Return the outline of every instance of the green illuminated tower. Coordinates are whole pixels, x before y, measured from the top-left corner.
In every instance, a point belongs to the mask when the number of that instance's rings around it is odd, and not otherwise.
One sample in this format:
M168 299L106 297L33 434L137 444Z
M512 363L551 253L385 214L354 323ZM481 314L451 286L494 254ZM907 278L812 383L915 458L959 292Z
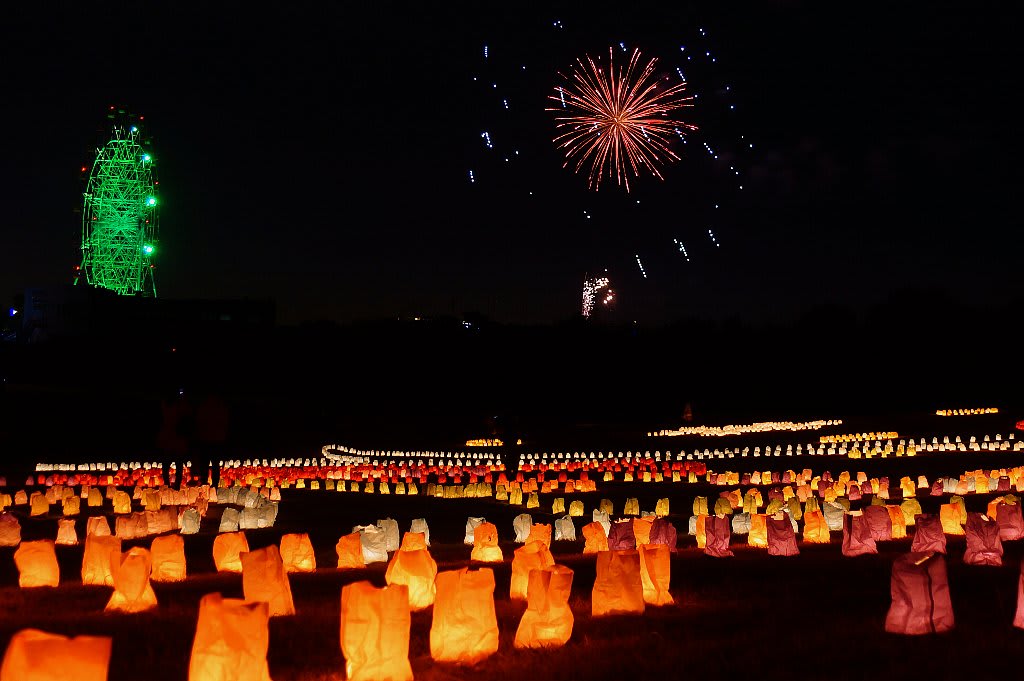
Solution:
M139 125L133 120L123 116L113 124L111 140L97 150L84 195L82 239L82 271L89 285L111 290L121 295L156 297L152 260L158 240L158 201L153 157L141 146Z

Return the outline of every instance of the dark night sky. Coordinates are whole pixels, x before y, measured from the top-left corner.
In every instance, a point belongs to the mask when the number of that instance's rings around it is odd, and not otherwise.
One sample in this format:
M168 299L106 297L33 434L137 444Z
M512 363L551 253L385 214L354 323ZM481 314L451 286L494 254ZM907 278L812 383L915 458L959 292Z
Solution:
M207 3L218 8L189 9L187 4L36 3L0 17L0 121L7 134L0 166L4 210L0 226L0 292L67 281L79 256L80 166L89 162L109 104L124 104L146 117L161 178L162 239L156 277L162 297L270 297L284 322L480 312L502 322L554 321L576 313L583 272L608 268L620 297L618 318L657 322L688 315L765 319L828 303L867 305L907 288L943 291L963 302L1006 302L1024 294L1016 265L1020 248L1017 100L1021 42L996 4L826 3L790 1L751 4L622 3L613 11L592 3L513 11L514 4L402 3L281 3L271 12L253 3ZM698 26L706 28L720 64L690 83L702 93L729 81L738 108L733 116L707 97L691 112L706 140L726 148L739 130L757 144L742 160L744 193L732 192L729 177L691 144L663 182L639 182L640 209L614 190L594 196L560 166L544 98L573 57L624 40L672 66L675 46L692 42ZM506 87L515 109L507 113L471 77L500 77L521 60L530 74ZM510 170L486 155L479 136L484 129L521 144L524 160ZM725 206L714 227L723 247L715 251L706 240L707 205L716 196ZM674 235L690 245L692 263L684 263L673 250ZM642 256L650 278L641 279L632 254ZM482 61L482 45L492 46L493 58Z

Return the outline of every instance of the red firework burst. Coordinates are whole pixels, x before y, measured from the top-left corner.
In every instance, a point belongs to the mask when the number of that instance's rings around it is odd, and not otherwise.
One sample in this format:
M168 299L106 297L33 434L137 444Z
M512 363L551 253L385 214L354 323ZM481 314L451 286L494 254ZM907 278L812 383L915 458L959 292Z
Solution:
M605 175L614 178L629 191L629 171L638 178L642 167L661 180L660 165L680 158L672 151L670 144L672 137L697 128L693 125L674 120L670 113L690 105L692 97L684 96L685 82L667 86L654 77L655 59L651 59L644 68L639 69L640 51L634 50L627 67L615 70L613 49L609 47L609 61L607 72L587 54L586 63L578 58L571 77L561 74L569 85L556 87L549 99L560 104L547 110L558 113L555 118L559 132L554 141L566 154L565 168L573 161L577 173L590 161L588 185L596 191Z

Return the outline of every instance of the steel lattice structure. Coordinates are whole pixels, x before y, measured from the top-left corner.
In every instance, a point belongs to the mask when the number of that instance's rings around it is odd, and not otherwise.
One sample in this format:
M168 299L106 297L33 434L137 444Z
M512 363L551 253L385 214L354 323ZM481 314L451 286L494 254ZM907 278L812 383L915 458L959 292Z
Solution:
M158 240L158 205L153 157L142 148L138 125L114 123L110 141L97 150L84 195L82 237L82 270L89 285L111 290L121 295L156 296L152 260Z

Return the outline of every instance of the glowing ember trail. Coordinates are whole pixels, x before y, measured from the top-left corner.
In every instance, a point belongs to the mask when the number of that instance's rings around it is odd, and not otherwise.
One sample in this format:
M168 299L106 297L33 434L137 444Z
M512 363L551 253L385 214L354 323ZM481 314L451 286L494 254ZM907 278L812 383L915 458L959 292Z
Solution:
M642 167L661 180L660 165L680 158L671 150L669 141L680 129L695 130L696 126L674 120L669 114L690 104L692 97L683 96L686 83L660 87L663 83L653 75L657 59L650 60L645 67L639 67L640 51L635 49L627 66L615 69L613 49L609 47L609 61L607 71L588 55L585 61L577 59L571 78L562 74L569 85L558 86L549 98L560 106L553 109L559 133L553 140L566 156L565 168L574 161L577 174L589 162L588 185L596 191L605 175L612 177L629 192L629 172L638 177Z

